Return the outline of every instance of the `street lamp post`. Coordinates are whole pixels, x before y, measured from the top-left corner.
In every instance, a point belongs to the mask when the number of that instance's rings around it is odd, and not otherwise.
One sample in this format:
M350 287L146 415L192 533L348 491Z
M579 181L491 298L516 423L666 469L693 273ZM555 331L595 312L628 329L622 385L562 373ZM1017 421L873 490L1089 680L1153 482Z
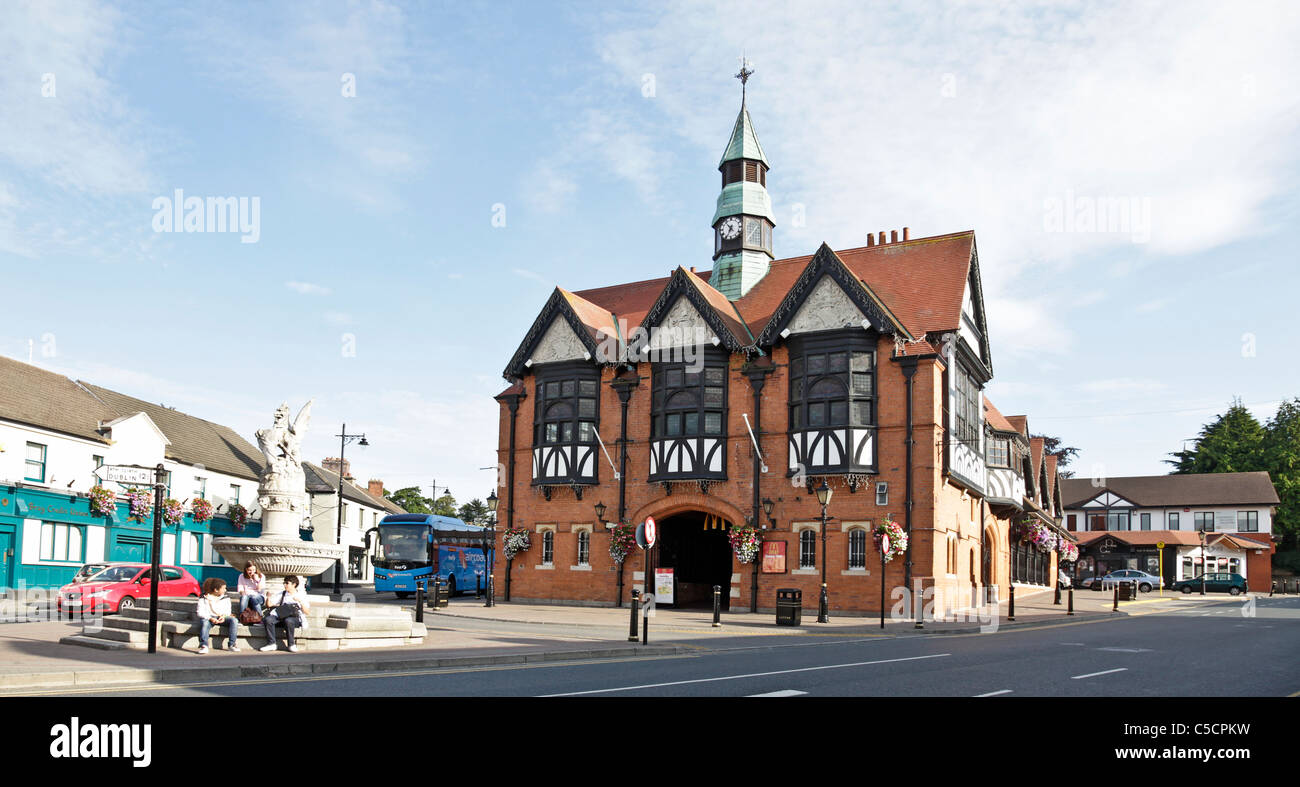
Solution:
M485 563L486 581L485 595L486 595L485 607L494 607L494 595L493 568L495 560L496 513L499 500L493 489L486 501L491 520L489 532L485 534L483 545ZM488 560L489 543L493 551L492 561Z
M832 496L832 491L824 478L821 484L816 490L816 494L821 507L821 588L820 592L818 623L829 623L827 580L827 554L826 550L827 536L827 507Z
M358 446L365 447L369 445L364 434L350 435L346 432L346 424L342 425L341 434L335 436L340 438L340 449L338 471L338 491L337 510L336 543L342 545L342 539L341 532L343 523L344 473L344 452L347 444L359 440ZM340 578L342 571L342 557L336 559L334 570L333 592L336 596L340 594Z

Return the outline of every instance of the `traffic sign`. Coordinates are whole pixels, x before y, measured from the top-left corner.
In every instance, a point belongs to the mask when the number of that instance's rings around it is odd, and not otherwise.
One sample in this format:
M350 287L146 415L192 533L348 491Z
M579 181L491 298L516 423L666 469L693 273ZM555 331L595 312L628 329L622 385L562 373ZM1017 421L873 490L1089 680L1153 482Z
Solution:
M657 537L657 530L655 522L652 517L647 517L645 521L637 527L636 534L636 539L637 543L641 548L646 549L653 547Z
M1165 547L1165 542L1161 541L1158 541L1156 545L1158 549L1164 549Z
M131 465L101 465L92 472L105 481L133 485L151 485L154 481L155 469Z

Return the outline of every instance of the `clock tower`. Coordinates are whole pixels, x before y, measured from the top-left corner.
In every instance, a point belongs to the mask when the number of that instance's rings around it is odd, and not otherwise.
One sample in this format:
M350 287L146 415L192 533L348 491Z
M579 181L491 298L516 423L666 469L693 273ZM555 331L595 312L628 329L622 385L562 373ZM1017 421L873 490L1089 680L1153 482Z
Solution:
M753 71L748 61L742 60L742 68L736 76L742 83L742 106L718 169L722 175L722 186L712 224L715 238L714 262L710 285L734 301L742 297L766 274L773 258L772 241L774 222L770 198L766 189L766 177L769 165L754 130L744 99L745 84Z

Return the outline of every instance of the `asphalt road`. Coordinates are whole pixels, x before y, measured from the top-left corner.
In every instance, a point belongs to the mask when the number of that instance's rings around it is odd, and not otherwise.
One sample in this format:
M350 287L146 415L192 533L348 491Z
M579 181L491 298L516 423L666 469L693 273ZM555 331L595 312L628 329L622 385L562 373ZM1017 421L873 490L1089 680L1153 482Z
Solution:
M1256 599L1253 610L1234 599L1134 617L1006 630L991 635L742 637L682 642L697 649L692 656L474 668L357 677L250 680L228 683L69 693L104 696L404 696L583 696L730 697L759 695L788 696L1043 696L1066 697L1285 696L1300 692L1300 597ZM667 634L657 642L673 641Z

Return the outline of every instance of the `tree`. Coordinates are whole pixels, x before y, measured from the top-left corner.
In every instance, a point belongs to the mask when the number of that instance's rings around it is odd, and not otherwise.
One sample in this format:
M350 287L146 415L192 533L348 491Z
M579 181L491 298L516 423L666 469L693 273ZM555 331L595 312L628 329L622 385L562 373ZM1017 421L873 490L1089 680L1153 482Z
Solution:
M428 513L455 518L458 512L457 505L454 497L448 492L431 503L431 511Z
M1237 398L1225 413L1202 429L1192 448L1172 453L1173 459L1163 461L1174 466L1174 474L1237 472L1250 472L1266 469L1263 454L1265 429Z
M394 492L385 491L385 497L402 508L409 513L432 513L432 501L422 495L419 487L412 486L400 489Z
M1074 475L1073 471L1063 470L1080 451L1075 447L1062 447L1062 439L1045 435L1033 435L1034 438L1040 438L1044 440L1045 455L1055 456L1058 458L1057 471L1062 478L1069 478Z
M466 523L480 525L487 525L489 520L489 513L486 504L479 499L475 498L460 507L458 517Z
M1277 508L1274 521L1274 533L1283 536L1284 548L1295 549L1300 532L1300 398L1282 402L1273 417L1266 426L1262 442L1262 459L1281 501Z

